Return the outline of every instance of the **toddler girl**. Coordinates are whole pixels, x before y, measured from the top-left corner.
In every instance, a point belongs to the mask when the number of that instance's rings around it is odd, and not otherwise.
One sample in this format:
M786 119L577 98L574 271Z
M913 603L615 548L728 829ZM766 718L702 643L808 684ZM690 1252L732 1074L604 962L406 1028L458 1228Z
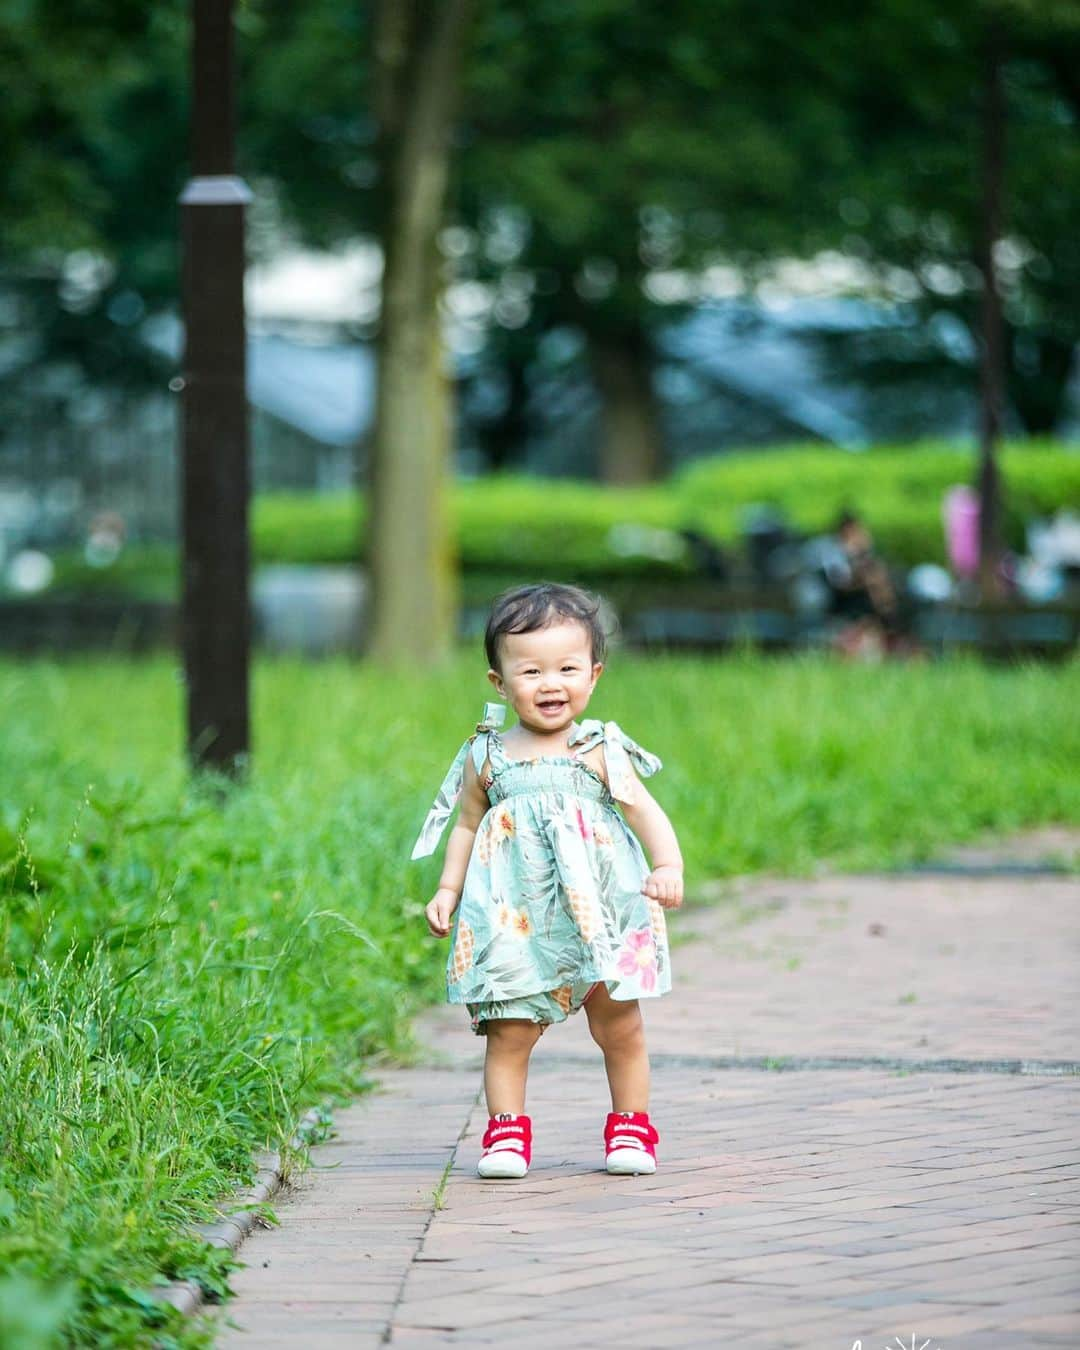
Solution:
M673 827L637 775L653 775L662 765L609 721L581 720L603 668L606 642L595 599L575 587L544 583L510 590L495 602L484 634L489 680L512 708L518 723L502 735L504 707L487 703L483 718L456 756L412 852L413 859L433 853L456 801L461 801L437 891L425 910L431 933L452 938L447 970L447 1000L468 1005L474 1032L486 1036L484 1083L489 1118L477 1171L485 1178L523 1177L531 1160L531 1121L524 1111L529 1053L547 1025L585 1007L591 1033L603 1051L612 1105L604 1132L608 1173L654 1173L657 1134L648 1117L649 1066L638 1000L671 990L664 910L683 903L682 859Z

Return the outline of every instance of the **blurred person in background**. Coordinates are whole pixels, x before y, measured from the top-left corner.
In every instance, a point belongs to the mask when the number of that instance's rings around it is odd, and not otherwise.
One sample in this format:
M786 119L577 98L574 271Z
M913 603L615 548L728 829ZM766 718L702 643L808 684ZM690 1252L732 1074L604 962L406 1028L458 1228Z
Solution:
M833 535L838 548L824 570L831 597L829 613L841 621L832 641L833 649L845 656L866 660L876 660L897 649L901 642L899 602L887 564L875 553L871 532L857 514L844 509L834 526Z

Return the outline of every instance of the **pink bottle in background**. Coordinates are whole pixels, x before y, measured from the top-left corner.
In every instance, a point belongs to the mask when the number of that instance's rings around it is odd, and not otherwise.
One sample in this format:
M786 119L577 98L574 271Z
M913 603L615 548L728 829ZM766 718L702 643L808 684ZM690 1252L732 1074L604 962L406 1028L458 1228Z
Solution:
M979 527L980 505L978 495L971 487L964 485L953 486L946 494L943 503L943 516L947 554L950 565L955 574L962 577L970 577L977 574L979 563Z

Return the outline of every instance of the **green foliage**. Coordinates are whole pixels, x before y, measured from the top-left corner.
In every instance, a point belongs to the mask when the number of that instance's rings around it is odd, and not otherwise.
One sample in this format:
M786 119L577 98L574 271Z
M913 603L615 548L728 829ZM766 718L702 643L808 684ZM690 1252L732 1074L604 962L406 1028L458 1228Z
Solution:
M1080 173L1076 80L1080 36L1074 0L882 0L853 14L850 5L726 0L627 6L596 0L571 6L543 2L477 5L456 133L453 271L492 285L494 330L520 349L557 326L632 331L670 313L641 282L647 270L688 273L688 295L701 268L718 263L752 283L756 268L828 248L867 265L884 287L918 300L926 316L946 309L972 327L979 286L972 259L978 219L978 99L980 38L991 16L1004 27L1009 108L1007 221L1011 247L1003 266L1013 399L1028 425L1053 425L1076 331L1080 277L1072 218ZM188 167L189 9L177 0L77 5L57 23L53 4L25 0L0 15L0 82L12 92L0 110L0 255L27 271L13 328L33 332L52 359L81 362L92 384L160 386L162 375L131 340L131 313L172 305L179 283L176 201ZM248 230L253 256L264 260L284 238L322 249L377 232L382 198L371 109L372 7L339 0L292 6L250 0L237 7L238 170L258 193ZM100 251L105 267L81 265L59 283L67 251ZM32 362L11 401L16 410L42 381Z
M146 599L167 600L179 597L181 583L179 559L175 547L156 545L137 545L124 549L120 556L102 568L88 563L82 553L71 551L59 552L54 560L55 570L51 591L67 596L92 595L104 592L115 594L134 594Z
M952 485L972 482L973 453L946 443L928 442L910 446L880 447L860 456L813 445L767 454L734 454L696 462L680 475L675 487L684 508L707 533L731 542L737 537L740 515L749 504L761 501L781 508L800 529L813 533L830 529L840 509L850 505L864 516L882 553L891 561L906 564L945 560L942 508L944 494ZM1008 543L1023 551L1025 522L1080 502L1080 454L1051 442L1028 441L1005 447L1001 454Z
M621 562L607 544L610 527L625 521L654 525L674 524L676 505L662 489L602 489L594 484L564 480L539 480L521 476L497 476L456 484L451 496L451 513L456 526L462 565L467 569L558 572L560 576L643 564ZM259 497L254 501L252 524L255 558L262 562L348 562L355 559L362 544L366 513L364 500L356 493L312 494L278 493Z
M691 570L684 558L660 559L618 551L612 531L617 526L697 530L732 548L738 546L746 509L765 503L782 509L799 529L809 532L828 530L843 506L863 513L885 558L898 565L945 560L941 499L951 485L973 480L974 452L951 443L927 442L853 454L817 444L797 445L764 453L749 450L695 461L667 482L640 488L610 488L587 482L498 475L456 483L450 502L469 595L540 576L581 581L642 577L676 583ZM252 513L253 556L256 563L347 564L356 561L364 545L365 503L359 493L274 493L255 498ZM1005 482L1005 528L1009 545L1022 552L1026 523L1080 502L1080 453L1057 442L1031 440L1005 446L1000 460ZM161 599L178 594L179 567L172 548L130 547L111 567L92 568L76 555L59 556L54 593L127 592Z
M219 809L214 784L185 784L179 761L176 684L169 664L148 667L10 668L2 675L5 772L0 818L6 830L0 868L0 1096L0 1189L10 1200L0 1212L0 1268L31 1281L80 1291L64 1325L65 1343L101 1346L146 1344L159 1324L196 1345L195 1331L143 1294L158 1272L197 1280L213 1294L225 1277L215 1250L178 1235L184 1218L213 1218L215 1198L251 1173L251 1148L265 1141L280 1147L301 1108L325 1094L362 1089L364 1062L381 1050L407 1050L406 1017L415 997L434 988L417 903L400 889L411 880L385 836L409 832L411 799L400 802L401 817L375 809L383 732L347 697L357 736L344 738L333 770L327 761L289 770L285 744L268 778L247 789L228 789ZM260 711L268 723L287 724L272 688ZM305 699L319 694L301 676Z
M158 1276L195 1279L215 1298L225 1291L231 1260L181 1233L185 1221L213 1218L216 1200L252 1175L252 1148L283 1144L304 1108L363 1088L365 1064L384 1052L407 1056L409 1012L440 992L445 946L427 937L421 910L438 876L439 858L409 864L409 849L445 768L489 692L481 656L470 650L446 673L382 673L363 664L257 662L254 681L255 771L246 787L186 778L180 754L181 710L176 665L165 657L134 664L100 660L0 664L0 738L6 756L0 803L0 1334L3 1345L204 1346L210 1333L146 1296ZM654 790L676 824L686 854L690 895L704 878L757 871L800 872L824 860L849 868L924 858L944 842L1051 821L1080 821L1080 786L1072 769L1080 752L1080 667L990 669L964 661L917 667L855 668L816 657L783 662L632 657L616 652L592 705L665 759Z
M686 566L619 554L612 546L611 527L622 524L697 529L729 545L737 544L746 508L765 503L781 508L799 528L811 532L828 530L842 506L853 506L865 516L885 557L899 564L945 559L941 503L949 486L973 480L974 452L948 443L929 442L854 454L812 443L772 451L733 453L695 461L667 483L641 488L611 488L575 481L534 479L523 476L493 476L457 484L452 500L462 562L466 569L528 576L542 572L558 578L613 573L683 574ZM253 519L256 557L263 561L346 562L356 558L364 511L352 494L313 495L277 494L255 500ZM1024 523L1080 501L1080 453L1052 442L1028 441L1005 447L1001 456L1010 543L1022 549Z
M0 1275L0 1344L7 1350L51 1350L62 1345L62 1328L71 1311L74 1301L74 1290L70 1284L57 1285L43 1280L36 1280L17 1273ZM9 1193L3 1191L0 1195L0 1226L14 1214L14 1201Z

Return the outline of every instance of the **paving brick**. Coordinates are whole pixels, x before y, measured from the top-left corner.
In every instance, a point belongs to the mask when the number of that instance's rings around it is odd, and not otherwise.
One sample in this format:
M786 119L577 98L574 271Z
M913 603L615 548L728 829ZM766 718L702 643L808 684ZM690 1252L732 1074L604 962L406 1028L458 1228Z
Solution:
M1076 1146L1080 1077L1012 1076L996 1072L892 1072L867 1066L781 1071L717 1066L717 1055L1066 1060L1080 1042L1073 881L1012 876L1004 879L857 877L762 881L731 887L729 901L671 917L690 941L676 945L676 991L645 1010L653 1059L653 1115L661 1134L659 1171L652 1177L611 1179L602 1171L603 1067L581 1016L551 1030L538 1045L529 1086L537 1162L523 1182L483 1183L473 1172L486 1114L477 1102L479 1047L459 1009L434 1009L419 1028L438 1067L380 1070L381 1088L336 1115L334 1138L314 1151L321 1163L275 1206L282 1226L250 1237L233 1283L238 1295L216 1316L219 1344L260 1350L512 1345L513 1350L740 1346L740 1350L882 1349L916 1333L954 1350L1032 1350L1080 1343L1080 1159ZM777 950L801 956L797 971L769 964ZM434 1192L452 1159L443 1208L433 1209ZM865 937L869 922L885 924L885 939Z

